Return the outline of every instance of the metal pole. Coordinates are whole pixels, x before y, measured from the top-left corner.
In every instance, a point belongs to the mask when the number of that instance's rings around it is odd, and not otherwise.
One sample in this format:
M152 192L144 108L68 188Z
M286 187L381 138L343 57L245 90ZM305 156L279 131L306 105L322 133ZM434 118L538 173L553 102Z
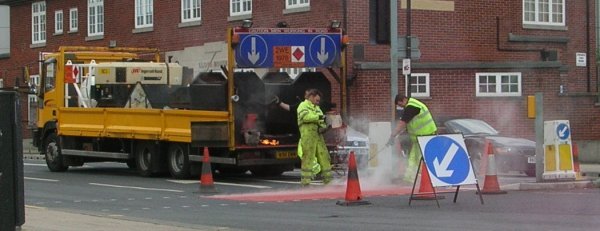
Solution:
M542 177L544 165L543 163L544 151L543 145L544 141L544 130L543 107L543 93L538 91L535 95L535 122L536 150L536 165L535 163L536 169L536 182L542 182Z
M398 28L397 30L398 18L397 12L398 6L398 0L390 0L390 36L391 34L390 43L390 58L391 56L390 65L390 74L391 96L391 100L393 103L394 98L398 93ZM391 112L391 120L393 126L395 119L394 117L395 113L395 105L391 104L393 105Z
M406 47L406 55L407 59L411 59L411 7L411 0L407 0L407 4L406 23L407 28ZM411 73L407 73L405 81L406 89L405 95L408 97L412 96L411 95L411 86L410 88Z

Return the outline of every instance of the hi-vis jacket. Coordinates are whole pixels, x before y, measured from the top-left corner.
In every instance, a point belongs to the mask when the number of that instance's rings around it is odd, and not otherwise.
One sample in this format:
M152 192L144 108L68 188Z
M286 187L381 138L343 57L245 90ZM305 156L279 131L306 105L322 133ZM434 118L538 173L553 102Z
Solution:
M434 134L437 130L437 126L436 126L431 114L428 109L426 105L419 101L413 98L409 98L408 102L406 106L412 106L420 109L420 113L411 119L407 125L407 131L409 135L413 136L426 135L430 135Z

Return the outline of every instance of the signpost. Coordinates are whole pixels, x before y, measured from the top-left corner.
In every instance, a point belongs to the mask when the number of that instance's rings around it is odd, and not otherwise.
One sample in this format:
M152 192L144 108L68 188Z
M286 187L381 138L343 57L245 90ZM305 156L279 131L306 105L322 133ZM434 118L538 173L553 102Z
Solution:
M273 67L278 68L313 67L336 67L341 65L341 57L342 35L341 30L325 28L252 28L246 29L242 28L234 29L234 35L239 37L239 45L234 48L235 56L237 67L244 68L269 68Z

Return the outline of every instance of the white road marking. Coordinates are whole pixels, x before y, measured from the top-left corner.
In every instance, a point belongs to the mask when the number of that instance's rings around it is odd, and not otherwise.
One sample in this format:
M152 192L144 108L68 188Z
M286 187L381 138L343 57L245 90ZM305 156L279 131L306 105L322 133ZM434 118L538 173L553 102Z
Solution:
M246 184L230 183L218 182L214 182L214 184L219 185L235 186L244 187L257 188L264 189L273 188L269 186L253 185Z
M273 188L269 186L254 185L246 184L232 183L218 182L214 182L215 185L220 185L233 186L244 187L257 188L264 189ZM197 180L167 180L167 181L175 183L184 184L197 184L201 183Z
M43 181L50 182L59 182L59 180L53 179L38 178L28 177L24 177L24 179L29 180Z
M88 183L91 185L109 187L119 188L136 189L142 190L157 191L176 192L182 193L185 191L169 189L151 188L140 187L132 186L114 185L109 184L93 183Z
M41 164L27 163L22 164L25 166L40 166L45 167L48 165L44 164Z

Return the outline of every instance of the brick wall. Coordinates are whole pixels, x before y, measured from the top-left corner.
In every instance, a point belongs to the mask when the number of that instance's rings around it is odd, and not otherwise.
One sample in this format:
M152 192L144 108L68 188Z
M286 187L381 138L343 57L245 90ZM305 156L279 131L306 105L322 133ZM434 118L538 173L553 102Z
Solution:
M573 132L573 139L600 139L600 126L597 122L600 111L595 94L598 90L595 59L595 7L590 0L590 39L586 41L585 1L567 1L566 22L568 29L559 30L525 29L522 24L522 0L512 0L510 1L493 1L483 4L478 1L454 1L454 11L412 10L412 35L420 38L421 59L417 61L413 60L413 72L430 73L431 98L421 100L427 104L434 115L461 116L484 119L502 132L511 135L534 139L533 120L527 118L527 95L533 95L537 92L544 92L544 120L565 119L570 120ZM389 69L375 68L351 70L354 81L350 88L351 116L365 121L389 121L391 117L390 73ZM348 32L351 36L352 46L360 45L364 47L364 60L353 60L352 49L349 49L349 63L354 67L357 63L366 62L390 63L390 46L374 44L369 36L369 13L363 9L370 7L368 1L350 1L348 10L350 15ZM476 72L522 72L522 97L475 97L475 76ZM558 51L558 60L563 68L487 69L474 68L464 69L423 69L415 68L415 64L440 63L453 63L482 62L492 63L505 62L541 62L540 49L554 50ZM531 36L537 38L568 38L568 42L508 42L509 33L520 36ZM588 67L575 67L575 53L588 51L592 52L586 57L591 60L588 74ZM400 35L406 35L406 10L398 10L398 31ZM398 89L400 94L404 94L404 78L400 71ZM558 91L561 84L565 85L568 94L559 96ZM538 51L501 51L501 49L528 50ZM498 32L500 45L496 46Z

